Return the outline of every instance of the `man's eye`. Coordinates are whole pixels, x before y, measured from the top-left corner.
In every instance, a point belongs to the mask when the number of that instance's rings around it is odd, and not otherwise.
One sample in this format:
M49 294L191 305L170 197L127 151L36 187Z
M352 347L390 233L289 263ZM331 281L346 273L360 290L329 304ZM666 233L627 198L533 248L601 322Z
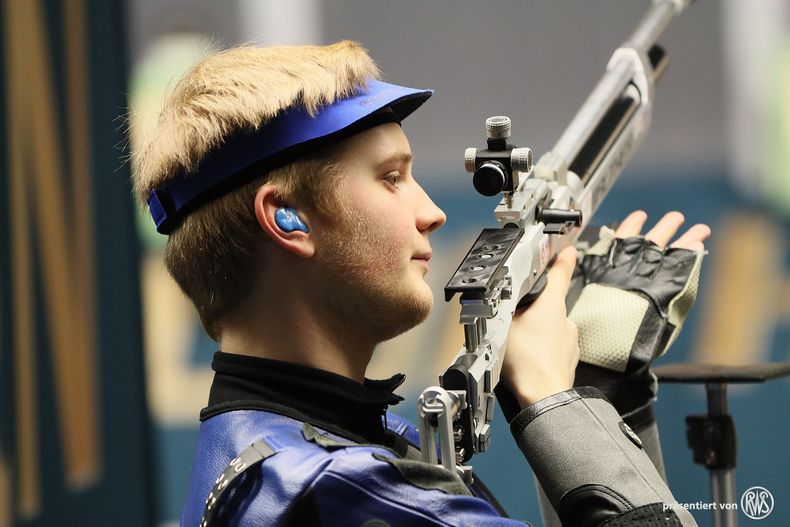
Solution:
M384 180L394 186L398 186L398 184L403 180L402 175L398 172L393 172L384 176Z

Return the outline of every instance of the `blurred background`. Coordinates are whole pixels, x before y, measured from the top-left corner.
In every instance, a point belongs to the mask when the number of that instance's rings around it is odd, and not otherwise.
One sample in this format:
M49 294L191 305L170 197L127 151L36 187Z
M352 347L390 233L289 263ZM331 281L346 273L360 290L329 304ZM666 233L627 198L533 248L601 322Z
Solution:
M434 259L429 277L437 297L436 308L426 324L380 347L368 377L385 377L402 370L408 377L399 414L415 417L415 396L445 368L462 342L457 305L442 303L442 287L482 227L493 226L494 200L477 195L463 169L463 149L484 144L484 118L502 113L513 118L513 142L541 154L550 149L602 73L612 52L628 35L650 3L646 0L542 1L226 0L4 0L0 14L0 162L0 526L176 526L185 494L200 409L206 403L215 343L203 335L195 315L161 265L162 238L133 202L126 159L140 132L154 119L166 88L206 52L237 44L327 43L346 38L363 42L390 82L436 89L435 97L404 124L415 155L417 177L448 216L447 225L434 235ZM790 4L785 0L699 0L672 24L660 42L669 53L670 67L657 89L652 130L600 210L598 223L616 220L638 207L656 219L670 208L684 211L688 223L705 222L713 227L699 301L682 336L662 362L760 363L790 361L790 172ZM790 525L789 380L731 388L730 407L738 433L737 496L756 484L772 491L776 506L766 525ZM679 502L711 502L706 470L692 462L685 436L685 416L706 411L702 387L663 385L657 407L670 486ZM541 525L531 474L498 414L491 452L474 458L475 468L513 517ZM711 525L707 512L693 513L700 525Z

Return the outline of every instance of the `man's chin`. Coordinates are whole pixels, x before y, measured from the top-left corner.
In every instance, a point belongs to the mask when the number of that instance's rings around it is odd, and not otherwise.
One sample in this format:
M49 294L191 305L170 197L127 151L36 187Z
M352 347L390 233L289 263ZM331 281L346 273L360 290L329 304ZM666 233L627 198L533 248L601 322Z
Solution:
M388 323L380 329L384 330L381 336L382 341L391 339L417 326L426 320L433 306L433 296L429 288L426 283L424 289L420 288L411 295L407 296L401 294L396 298L390 298L388 303L389 307L388 312Z
M424 297L419 301L415 303L417 305L418 317L417 315L418 320L414 325L418 325L422 323L426 320L430 313L432 309L433 305L433 295L429 294Z
M415 308L419 313L419 319L415 325L419 324L425 321L433 307L434 299L433 292L428 284L421 278L418 285L415 289L413 297L413 304Z

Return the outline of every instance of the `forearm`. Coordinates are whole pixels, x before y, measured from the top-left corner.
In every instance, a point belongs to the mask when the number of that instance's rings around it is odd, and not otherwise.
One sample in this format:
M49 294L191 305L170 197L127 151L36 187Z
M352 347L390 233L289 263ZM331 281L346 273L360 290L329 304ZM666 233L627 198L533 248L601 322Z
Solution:
M609 370L585 363L578 363L574 387L593 386L603 393L606 398L629 426L635 431L642 440L645 452L653 462L660 474L665 478L663 463L657 425L653 409L653 402L656 397L658 385L648 365L634 372L624 373Z
M592 526L617 516L629 519L627 524L636 525L652 514L663 517L671 512L663 510L675 501L664 481L645 452L641 441L623 422L615 409L595 389L579 388L554 395L526 408L511 421L511 429L520 448L527 458L553 506L565 524ZM681 525L696 525L690 513L681 510L676 512Z

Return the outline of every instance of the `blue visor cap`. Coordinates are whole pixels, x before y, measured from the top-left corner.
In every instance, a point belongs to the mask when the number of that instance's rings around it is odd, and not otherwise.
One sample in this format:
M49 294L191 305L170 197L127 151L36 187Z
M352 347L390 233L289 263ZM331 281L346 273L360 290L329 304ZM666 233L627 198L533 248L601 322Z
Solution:
M201 205L269 171L287 164L320 148L340 141L362 131L387 122L400 122L414 111L432 95L433 90L421 90L370 80L366 88L347 98L343 98L323 107L312 117L304 108L291 108L256 130L249 130L229 137L217 148L205 156L194 171L181 174L150 193L147 203L158 232L164 234L172 232L186 215Z

